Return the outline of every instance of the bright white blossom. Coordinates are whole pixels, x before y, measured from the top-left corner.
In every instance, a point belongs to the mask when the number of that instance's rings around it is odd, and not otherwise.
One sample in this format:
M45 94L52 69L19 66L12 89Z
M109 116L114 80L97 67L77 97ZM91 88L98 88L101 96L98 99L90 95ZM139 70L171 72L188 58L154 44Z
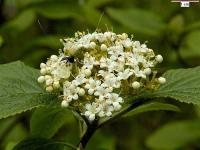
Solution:
M146 44L142 44L138 41L135 41L128 37L127 33L118 34L111 32L104 32L106 33L96 32L92 33L76 32L74 38L68 38L61 40L64 45L64 49L57 55L53 55L48 59L46 63L40 63L40 69L41 76L38 78L38 82L44 85L47 92L60 92L62 96L61 106L66 107L71 106L78 110L83 115L88 118L89 122L102 117L110 117L115 111L119 111L123 106L126 101L122 95L137 93L142 90L153 90L159 86L159 84L164 84L167 80L163 77L156 78L156 70L154 69L155 65L163 61L163 57L160 55L155 55L152 49L149 49Z

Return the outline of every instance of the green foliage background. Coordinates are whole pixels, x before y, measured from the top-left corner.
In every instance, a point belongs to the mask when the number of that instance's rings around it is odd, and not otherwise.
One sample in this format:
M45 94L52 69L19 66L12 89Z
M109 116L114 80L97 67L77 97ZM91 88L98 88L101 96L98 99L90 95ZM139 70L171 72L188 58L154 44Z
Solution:
M0 63L2 64L17 60L21 60L31 67L39 68L39 64L52 54L57 54L58 49L63 48L58 39L65 37L71 36L77 31L88 31L92 32L99 28L103 31L111 30L118 33L125 32L134 35L134 39L144 42L158 54L162 54L164 58L164 62L159 67L160 74L169 69L180 68L189 68L200 64L200 3L192 3L190 8L181 8L179 3L171 3L170 0L156 0L152 1L148 0L48 0L0 0ZM159 104L159 101L164 102L162 98L156 97L157 103L147 105L145 109L158 111L153 111L142 113L144 108L138 108L132 115L128 115L112 123L97 131L89 143L87 149L90 150L98 149L121 150L139 150L170 149L193 150L200 149L200 114L199 107L188 104L176 102L171 99L165 99L165 101L180 107L180 112L164 111L159 111L160 107L166 110L177 110L177 108L168 104ZM79 139L77 120L73 117L71 112L55 108L40 108L35 111L33 110L15 116L0 120L0 149L10 150L19 142L26 137L33 135L54 139L66 141L70 143L77 144ZM179 96L183 102L187 102L188 97L180 95L187 92L187 88L177 85L180 90L174 95L170 95L170 91L162 92L165 90L158 91L158 95L172 96L171 98ZM199 73L199 67L184 77L184 72L176 72L174 78L176 82L180 81L184 81L194 75ZM161 89L171 88L171 92L177 89L171 81ZM197 97L198 95L193 94L189 98L192 103L199 104ZM189 87L199 78L193 78L185 83L185 87ZM15 101L16 105L12 105L18 113L17 107L19 98L9 100L10 102ZM37 91L34 84L28 92ZM7 75L0 69L0 76L6 77ZM166 73L166 76L170 76L173 71ZM9 108L5 109L5 108L4 113L9 113ZM198 82L195 87L200 90ZM39 103L30 98L32 102ZM0 84L8 84L1 81ZM0 99L0 105L4 104ZM11 66L10 70L16 69ZM22 98L26 99L26 94ZM5 114L0 114L1 118ZM55 123L50 126L51 122ZM41 105L45 104L41 101Z

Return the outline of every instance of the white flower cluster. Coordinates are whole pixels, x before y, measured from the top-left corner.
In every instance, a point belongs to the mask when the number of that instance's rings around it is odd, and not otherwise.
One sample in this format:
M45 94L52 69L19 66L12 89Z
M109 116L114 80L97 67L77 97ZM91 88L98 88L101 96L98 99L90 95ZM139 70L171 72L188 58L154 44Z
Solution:
M61 92L63 96L63 100L61 104L64 107L72 106L77 109L91 121L95 120L95 118L112 116L113 112L121 109L124 100L120 95L130 94L147 89L155 89L159 84L163 84L167 81L162 77L156 78L156 72L154 68L157 63L161 63L163 59L161 55L155 55L152 49L147 48L146 44L142 44L138 41L134 41L125 34L117 34L110 32L101 33L97 32L85 34L86 33L77 32L75 34L75 38L68 38L63 40L64 48L62 52L58 55L60 56L52 55L45 65L45 63L41 63L41 75L38 79L38 82L44 83L47 91L53 91L53 90Z

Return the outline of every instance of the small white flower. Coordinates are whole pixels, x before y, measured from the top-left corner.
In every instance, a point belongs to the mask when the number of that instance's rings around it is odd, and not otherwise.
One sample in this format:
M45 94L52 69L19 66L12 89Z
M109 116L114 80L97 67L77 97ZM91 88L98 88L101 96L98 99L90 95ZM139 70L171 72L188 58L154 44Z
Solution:
M112 33L110 32L105 32L104 35L107 39L111 39Z
M91 121L95 120L95 115L99 112L99 108L98 110L96 103L91 103L93 104L86 104L85 107L86 110L84 114L85 114L86 118L87 116L90 122Z
M132 46L132 41L130 39L126 39L126 41L125 39L123 43L124 47L128 48Z
M114 110L119 110L121 108L121 104L119 103L123 103L123 99L121 97L120 98L118 94L114 93L113 93L109 95L108 100L110 103L111 104L113 105Z
M119 72L118 75L118 79L121 80L125 80L129 78L133 73L133 70L132 70L128 68L123 71L125 72Z
M104 112L107 117L113 116L112 115L112 113L114 110L113 106L108 106L104 108Z
M141 77L145 79L146 77L146 73L145 75L143 71L139 69L139 66L134 66L134 70L133 71L136 77Z
M91 78L88 80L88 82L85 86L86 89L88 89L88 93L91 95L95 92L96 88L101 84L101 81L99 80L95 80Z
M85 53L84 58L84 63L83 61L84 64L83 69L90 69L91 70L92 69L94 64L95 64L95 58L89 55L89 53Z
M78 86L86 82L86 79L84 74L81 74L77 76L76 77L72 82L74 85Z
M93 94L96 96L104 96L110 92L111 92L111 89L107 88L102 85L98 86L97 85L96 92Z

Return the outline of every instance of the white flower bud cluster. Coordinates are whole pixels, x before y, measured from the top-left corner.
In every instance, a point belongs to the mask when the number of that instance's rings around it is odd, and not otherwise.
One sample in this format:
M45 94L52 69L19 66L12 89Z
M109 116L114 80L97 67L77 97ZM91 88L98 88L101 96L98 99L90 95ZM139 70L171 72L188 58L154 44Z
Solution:
M85 34L86 33L77 32L75 34L75 38L69 38L62 40L64 45L63 53L62 51L59 56L52 55L46 64L41 63L41 75L38 79L38 82L44 83L47 91L59 90L63 96L63 100L61 104L64 107L72 106L76 108L91 121L95 120L95 118L106 117L112 116L113 112L120 110L125 100L120 95L132 94L145 89L149 89L153 90L161 84L165 84L166 80L164 77L156 78L156 72L154 68L157 63L161 63L163 59L161 55L155 55L152 49L147 48L146 44L142 44L138 41L134 41L125 34L117 34L110 32L101 33L97 32ZM71 62L72 56L74 60Z
M50 92L54 90L58 90L60 87L60 80L67 79L70 77L70 70L72 66L70 65L72 64L67 64L63 61L61 61L64 56L63 54L60 54L60 56L52 55L48 60L46 64L45 63L41 63L40 66L41 70L40 71L41 75L38 79L39 84L40 83L44 83L45 87L46 87L46 91Z

